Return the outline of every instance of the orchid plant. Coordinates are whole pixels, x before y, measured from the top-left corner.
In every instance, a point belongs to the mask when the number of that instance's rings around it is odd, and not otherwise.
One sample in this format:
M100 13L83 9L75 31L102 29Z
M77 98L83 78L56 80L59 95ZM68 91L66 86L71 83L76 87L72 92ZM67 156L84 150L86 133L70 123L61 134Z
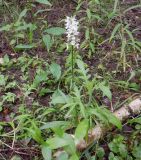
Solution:
M65 20L65 24L67 39L67 49L68 51L70 46L71 61L71 66L72 70L71 68L72 79L72 83L73 85L74 73L74 63L75 65L74 59L75 61L74 55L74 51L75 49L79 49L79 42L80 42L78 29L79 27L79 23L76 18L76 16L70 17L67 16Z

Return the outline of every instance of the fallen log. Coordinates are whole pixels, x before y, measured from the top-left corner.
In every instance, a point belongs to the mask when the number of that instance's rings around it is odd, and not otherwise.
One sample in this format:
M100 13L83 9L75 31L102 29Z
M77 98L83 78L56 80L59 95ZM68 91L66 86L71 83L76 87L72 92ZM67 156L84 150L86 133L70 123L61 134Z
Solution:
M77 149L79 150L83 150L89 146L89 145L95 141L96 141L103 137L107 132L108 131L112 130L113 128L114 127L108 128L107 127L103 125L97 124L94 128L89 131L87 141L83 140L78 141L76 144ZM131 115L132 116L139 114L141 111L141 99L139 98L137 98L127 105L125 105L120 108L114 112L113 113L117 118L123 122L123 121L128 119ZM74 139L76 138L73 135Z
M100 140L105 134L115 128L114 127L114 126L107 128L109 127L107 127L103 124L97 124L94 128L89 131L88 134L87 140L84 140L76 141L76 147L78 151L82 151L88 147L94 142ZM124 105L120 108L113 112L114 115L122 122L123 122L132 116L137 115L140 113L141 113L141 98L137 98L127 105ZM62 152L65 152L62 150L57 151L54 155L54 157L58 157ZM75 136L73 135L71 135L74 139L75 141Z

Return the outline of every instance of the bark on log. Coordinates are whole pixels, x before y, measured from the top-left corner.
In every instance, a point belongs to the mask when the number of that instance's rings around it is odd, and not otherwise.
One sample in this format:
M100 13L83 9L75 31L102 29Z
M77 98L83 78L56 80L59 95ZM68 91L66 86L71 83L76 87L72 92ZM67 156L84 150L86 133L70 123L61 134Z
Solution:
M123 122L123 121L127 119L131 116L133 116L139 114L141 111L141 99L140 98L133 100L129 105L125 105L121 107L121 108L117 110L113 113L117 118ZM76 145L76 146L78 150L82 150L86 148L93 142L100 139L101 138L108 132L106 131L110 131L112 128L108 128L103 125L99 125L101 124L97 125L90 131L89 132L87 142L84 140L78 141Z

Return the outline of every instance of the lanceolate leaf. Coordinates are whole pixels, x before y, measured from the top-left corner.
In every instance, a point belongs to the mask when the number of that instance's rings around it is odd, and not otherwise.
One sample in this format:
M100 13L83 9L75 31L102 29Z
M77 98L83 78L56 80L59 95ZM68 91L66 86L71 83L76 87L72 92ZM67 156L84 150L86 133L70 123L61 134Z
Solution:
M20 44L15 47L17 49L31 49L35 47L35 44Z
M118 23L113 30L110 38L110 42L115 36L115 35L118 31L121 25L122 24Z
M141 117L137 117L139 118L135 118L128 121L128 123L132 124L135 123L141 124Z
M47 0L34 0L37 2L43 4L50 5L51 7L51 3Z
M0 86L4 86L6 83L6 81L4 75L0 75Z
M115 0L113 13L115 13L116 12L119 1L117 0Z
M50 66L50 70L53 75L56 79L56 80L60 80L59 79L61 76L61 69L60 65L56 64L57 63L52 63Z
M112 94L110 90L110 88L107 84L106 86L106 82L105 81L100 83L95 87L95 89L99 89L103 92L103 96L107 96L111 101L112 97Z
M68 160L68 154L66 152L62 152L59 156L59 158L58 156L56 160Z
M49 148L54 149L56 149L64 147L68 149L70 153L74 154L75 152L76 154L76 149L75 144L73 139L70 135L65 133L62 137L60 137L56 136L47 140L46 142L49 147Z
M42 153L44 160L52 160L52 152L50 148L46 145L42 145L41 147Z
M75 131L75 138L79 139L83 139L86 135L88 130L89 124L89 120L88 119L84 119L84 120L80 122Z
M25 9L20 13L18 21L20 21L26 14L28 10L26 9Z
M53 137L55 138L51 138L47 140L47 143L51 149L57 149L68 145L68 143L65 139L58 137Z
M59 127L63 126L66 127L70 125L70 122L62 121L54 121L52 122L48 122L41 127L40 129L46 129Z
M59 27L53 27L48 29L47 29L43 32L48 32L46 33L56 36L58 36L63 34L67 31L63 28Z
M57 92L56 90L52 96L52 99L51 103L55 105L58 104L66 104L69 100L71 98L60 90L57 90Z
M29 133L35 141L39 143L39 144L43 144L44 142L43 137L42 139L41 131L36 125L33 121L31 124L31 126L32 127L28 128L27 129Z
M114 125L120 129L122 128L122 125L120 120L116 117L108 110L105 108L103 108L102 111L103 113L107 118L109 122L110 123Z
M121 121L110 112L110 111L103 107L98 107L100 108L90 109L91 114L93 114L98 118L105 123L109 123L114 125L118 128L121 129L122 127Z
M43 41L46 47L48 52L50 51L50 47L51 48L53 43L50 35L44 35L43 37Z
M0 32L3 31L9 31L11 29L12 25L8 25L10 24L0 27Z

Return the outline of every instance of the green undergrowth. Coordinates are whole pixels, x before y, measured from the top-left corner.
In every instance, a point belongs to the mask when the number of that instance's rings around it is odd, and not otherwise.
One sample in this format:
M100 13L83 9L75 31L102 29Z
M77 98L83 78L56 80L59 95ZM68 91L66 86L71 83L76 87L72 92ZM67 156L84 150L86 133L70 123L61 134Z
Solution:
M8 159L15 160L20 159L51 160L55 159L59 160L76 160L80 159L95 160L109 159L110 160L137 160L141 159L141 154L140 133L141 125L140 115L130 120L123 124L111 113L116 109L127 103L127 104L140 95L141 69L140 57L141 45L139 37L139 21L138 14L133 16L132 10L138 13L141 6L141 1L129 4L125 4L118 0L108 0L102 1L98 0L82 1L51 1L45 0L25 1L19 2L15 0L11 1L3 0L0 3L0 14L3 15L0 19L0 32L1 36L0 49L0 159ZM82 151L78 151L75 144L79 141L88 139L88 131L95 127L98 123L107 127L116 126L113 134L109 132L100 142L93 142L89 147ZM79 20L80 44L79 50L70 46L66 46L66 37L64 24L65 17L76 15L77 20ZM137 18L137 23L134 24L132 16ZM56 152L63 151L55 158ZM132 14L131 19L128 15Z

